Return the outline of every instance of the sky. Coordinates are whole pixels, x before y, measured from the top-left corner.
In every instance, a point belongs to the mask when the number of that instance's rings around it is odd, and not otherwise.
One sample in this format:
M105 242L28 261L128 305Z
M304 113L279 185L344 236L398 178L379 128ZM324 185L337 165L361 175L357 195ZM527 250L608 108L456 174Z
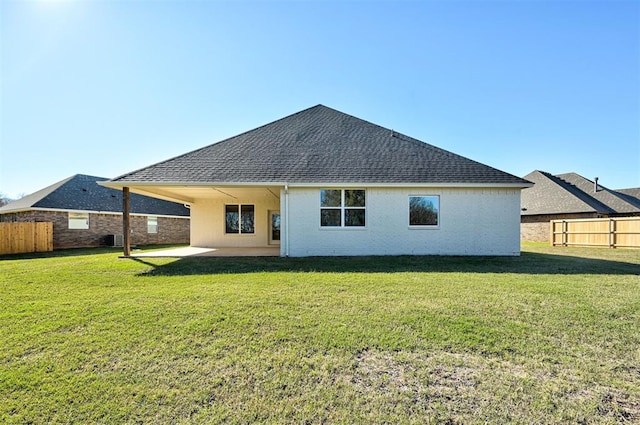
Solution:
M112 178L241 133L320 103L518 176L540 169L555 174L575 172L612 189L640 187L640 1L371 1L57 0L0 0L0 193L15 199L78 173Z

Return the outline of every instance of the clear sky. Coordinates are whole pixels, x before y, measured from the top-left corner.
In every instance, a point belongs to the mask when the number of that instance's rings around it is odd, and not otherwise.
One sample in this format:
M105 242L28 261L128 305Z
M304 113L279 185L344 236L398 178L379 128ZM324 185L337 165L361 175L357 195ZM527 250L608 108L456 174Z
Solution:
M76 173L113 177L227 138L320 103L522 177L535 169L553 173L576 172L613 189L640 187L640 1L268 1L146 0L26 1L0 0L0 192L12 197L33 192Z

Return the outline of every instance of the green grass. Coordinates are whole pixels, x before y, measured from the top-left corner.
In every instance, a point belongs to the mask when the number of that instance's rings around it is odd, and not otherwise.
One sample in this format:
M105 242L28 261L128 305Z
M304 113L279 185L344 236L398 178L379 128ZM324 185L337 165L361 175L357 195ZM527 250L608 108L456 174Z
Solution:
M105 249L63 251L45 255L1 257L0 261L0 423L257 423L574 423L593 424L640 423L640 251L566 248L526 244L521 257L385 257L292 259L268 258L119 259L119 252Z

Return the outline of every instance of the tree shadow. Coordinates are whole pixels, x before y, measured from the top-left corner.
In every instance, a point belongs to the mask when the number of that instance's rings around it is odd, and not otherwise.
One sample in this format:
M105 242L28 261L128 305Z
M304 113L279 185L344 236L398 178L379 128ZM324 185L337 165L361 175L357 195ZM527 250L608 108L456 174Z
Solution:
M120 247L110 247L101 246L97 247L71 248L57 249L53 251L29 253L5 254L0 255L0 261L7 260L17 260L34 259L81 256L105 254L122 254L124 248ZM147 245L135 246L131 248L143 250L175 248L181 246L189 246L187 245L162 244L160 245Z
M104 254L117 253L122 252L122 248L104 247L92 247L88 248L71 248L44 252L28 253L6 254L0 255L0 261L9 260L21 260L49 258L69 257Z
M463 273L508 273L534 275L539 274L575 275L582 274L605 275L640 275L640 264L635 263L583 257L578 256L525 252L518 257L435 256L385 256L284 258L278 257L187 257L168 262L153 258L131 259L151 267L139 276L168 276L284 272L359 273L391 273L414 272Z

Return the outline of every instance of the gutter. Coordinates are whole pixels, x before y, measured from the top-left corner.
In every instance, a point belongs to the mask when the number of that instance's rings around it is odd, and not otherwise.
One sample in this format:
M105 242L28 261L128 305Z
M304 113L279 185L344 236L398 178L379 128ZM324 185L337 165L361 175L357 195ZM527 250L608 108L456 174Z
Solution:
M138 181L118 182L106 181L97 183L103 186L116 189L121 189L124 187L136 187L140 188L147 187L209 187L213 186L218 187L271 187L275 186L280 187L284 186L293 187L317 187L321 188L334 187L392 187L404 188L409 187L448 187L471 188L526 188L533 187L533 183L527 181L520 183L474 183L456 182L446 183L424 182L407 182L395 183L373 182L303 182L299 183L277 182L193 182L182 181L166 182L157 181L153 182L146 181Z
M87 210L75 209L62 209L38 207L33 207L35 208L21 209L9 211L0 211L0 215L29 212L43 212L66 213L72 212L77 213L102 214L103 215L122 215L122 212L114 211ZM190 216L184 216L149 213L130 213L131 216L137 216L142 217L151 216L167 218L190 219Z

